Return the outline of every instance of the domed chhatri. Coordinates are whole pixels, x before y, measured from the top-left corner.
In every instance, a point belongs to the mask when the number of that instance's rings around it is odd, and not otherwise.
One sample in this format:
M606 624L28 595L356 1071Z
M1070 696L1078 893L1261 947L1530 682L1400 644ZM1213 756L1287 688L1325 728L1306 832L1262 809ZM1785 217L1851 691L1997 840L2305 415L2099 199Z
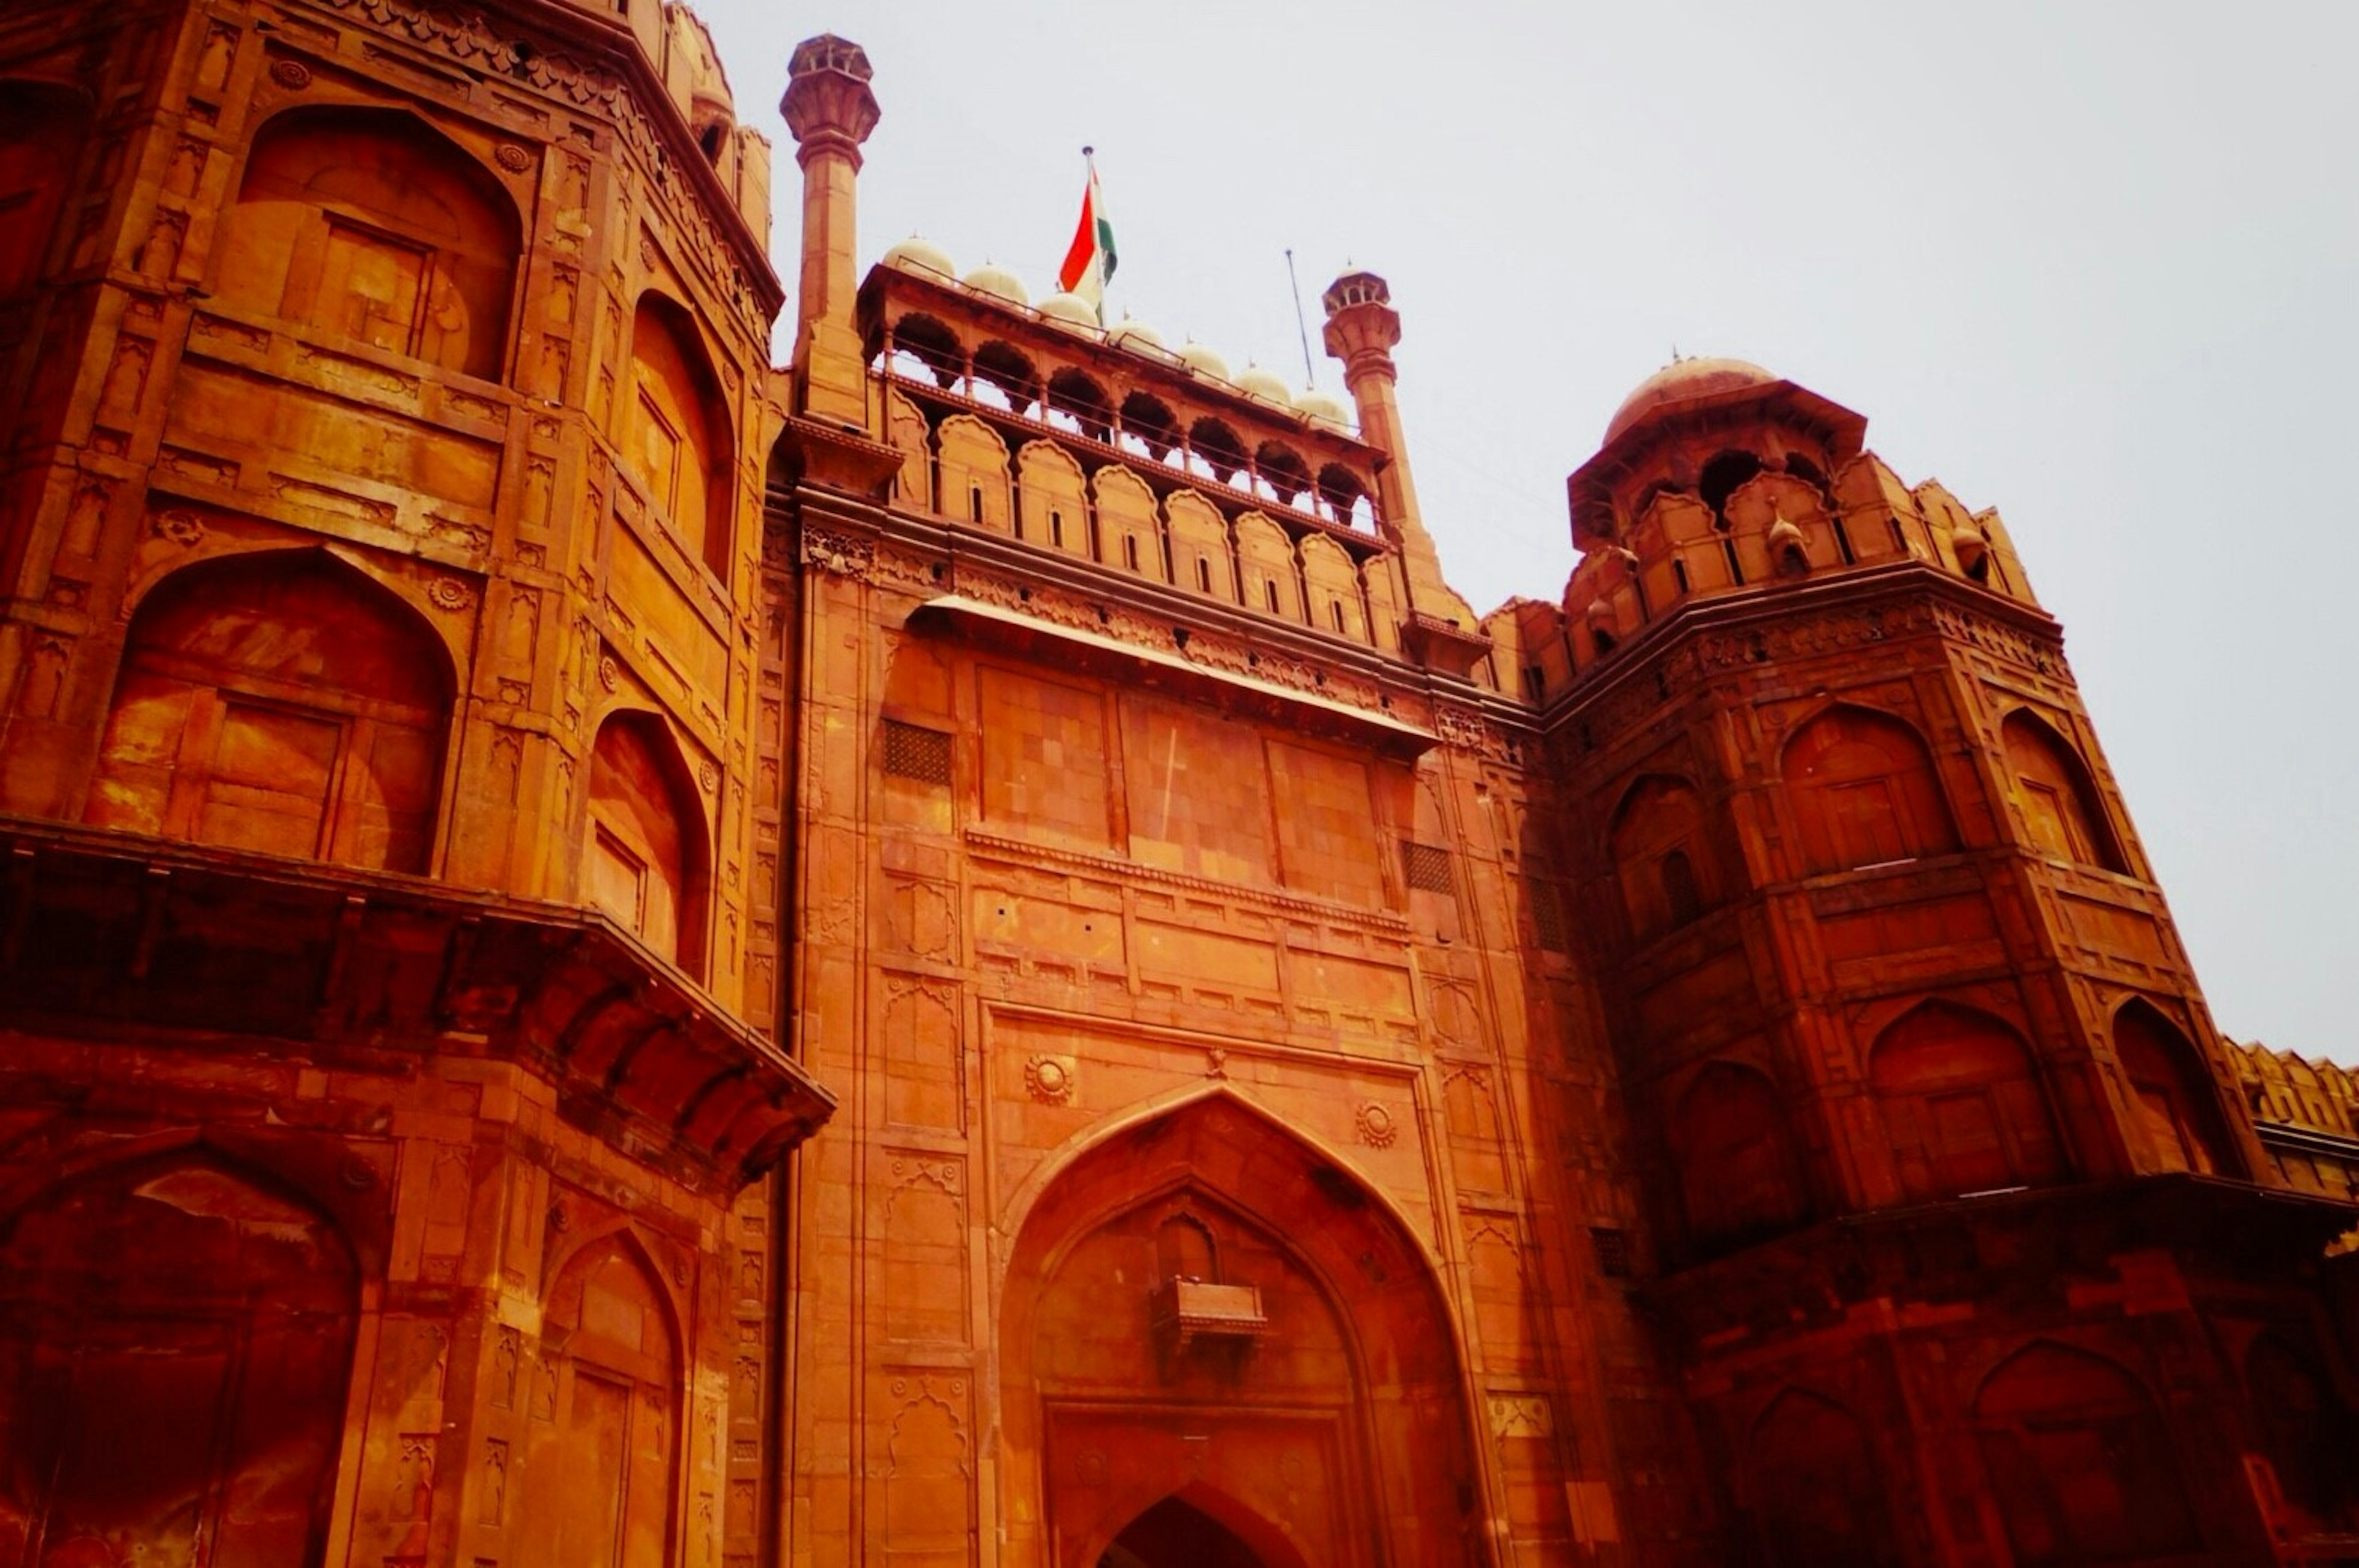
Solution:
M1352 428L1353 420L1353 409L1341 399L1329 393L1315 389L1306 389L1294 397L1294 406L1299 413L1346 431Z
M1654 409L1749 387L1773 384L1780 378L1758 365L1734 358L1698 357L1673 361L1641 383L1620 405L1608 425L1603 441L1609 444Z
M1020 306L1028 306L1028 293L1016 275L1010 270L988 260L969 273L962 279L966 286L978 291Z
M1190 341L1180 351L1180 359L1192 371L1200 374L1223 381L1230 380L1230 370L1226 360L1215 351L1204 345Z
M1292 390L1281 376L1258 365L1249 363L1234 379L1234 385L1248 394L1285 407L1293 407L1294 401Z
M1108 340L1114 346L1136 351L1141 350L1160 353L1169 351L1160 334L1148 325L1133 318L1126 316L1110 330Z
M1084 299L1070 292L1055 291L1044 297L1036 307L1041 315L1061 325L1094 331L1100 325L1096 310Z
M881 265L955 278L956 270L951 258L940 246L920 235L913 234L886 250Z

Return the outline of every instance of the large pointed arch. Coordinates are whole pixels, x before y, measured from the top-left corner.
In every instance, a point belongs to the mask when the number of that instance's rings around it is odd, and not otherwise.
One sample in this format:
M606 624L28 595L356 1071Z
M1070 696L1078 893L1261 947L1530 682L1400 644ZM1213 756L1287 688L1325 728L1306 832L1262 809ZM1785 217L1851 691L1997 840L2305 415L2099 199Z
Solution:
M1007 1518L1040 1519L1065 1553L1110 1541L1140 1509L1193 1480L1226 1494L1250 1517L1277 1518L1283 1511L1274 1476L1310 1476L1296 1488L1326 1499L1298 1522L1301 1552L1312 1562L1384 1554L1401 1561L1472 1562L1477 1550L1469 1500L1481 1495L1462 1338L1439 1274L1397 1211L1343 1162L1232 1091L1189 1092L1084 1138L1011 1206L1018 1218L1002 1280L1000 1416L1006 1434ZM1212 1469L1192 1474L1170 1412L1222 1432ZM1098 1483L1082 1487L1055 1457L1091 1447L1108 1469ZM1162 1278L1161 1255L1199 1257L1220 1276L1211 1281ZM1205 1247L1172 1249L1162 1228L1176 1217L1206 1233ZM1182 1320L1208 1302L1213 1315L1181 1336Z
M1281 1519L1267 1519L1221 1488L1196 1482L1154 1498L1127 1521L1103 1547L1080 1552L1081 1560L1110 1568L1310 1568L1313 1562Z

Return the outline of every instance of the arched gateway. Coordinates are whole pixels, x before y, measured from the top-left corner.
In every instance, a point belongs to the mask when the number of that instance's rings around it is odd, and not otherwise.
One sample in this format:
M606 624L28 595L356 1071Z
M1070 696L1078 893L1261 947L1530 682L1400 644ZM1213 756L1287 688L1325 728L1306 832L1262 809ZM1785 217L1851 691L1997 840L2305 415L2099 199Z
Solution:
M1430 1267L1397 1218L1355 1178L1247 1104L1222 1094L1180 1108L1097 1142L1054 1177L1025 1217L1006 1278L1002 1346L1006 1512L1019 1558L1067 1568L1155 1568L1165 1563L1295 1565L1478 1563L1481 1503L1455 1330Z

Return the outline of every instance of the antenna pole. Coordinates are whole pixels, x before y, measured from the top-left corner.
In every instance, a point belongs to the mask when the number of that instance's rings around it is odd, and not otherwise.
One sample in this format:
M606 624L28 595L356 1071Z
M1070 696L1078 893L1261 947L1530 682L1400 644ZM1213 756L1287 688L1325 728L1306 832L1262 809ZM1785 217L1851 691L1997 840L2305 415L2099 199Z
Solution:
M1306 369L1306 388L1315 387L1315 372L1308 341L1307 329L1295 267L1292 249L1288 247L1284 251L1289 279L1289 283Z

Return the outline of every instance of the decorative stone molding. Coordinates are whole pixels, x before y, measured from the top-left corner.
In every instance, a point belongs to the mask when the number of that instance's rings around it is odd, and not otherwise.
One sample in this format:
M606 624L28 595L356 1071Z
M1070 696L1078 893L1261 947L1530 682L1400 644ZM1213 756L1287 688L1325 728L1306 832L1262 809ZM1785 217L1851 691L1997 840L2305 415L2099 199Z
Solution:
M194 513L175 509L159 514L151 524L151 534L183 547L193 548L203 541L206 532L204 521Z
M1392 1113L1384 1106L1370 1102L1359 1107L1355 1116L1355 1126L1360 1141L1370 1147L1380 1150L1391 1147L1398 1137L1398 1126Z
M425 590L427 599L436 609L451 613L463 611L474 603L474 596L467 585L456 579L447 577L433 580Z
M532 167L535 160L530 151L521 145L511 143L502 143L495 150L495 160L504 168L514 174L523 174Z
M802 558L806 564L834 575L858 581L869 581L874 563L874 543L869 539L816 529L806 530L802 543Z
M282 59L273 61L268 70L269 78L277 84L289 91L299 92L307 89L312 81L311 73L306 66L295 59Z
M1025 1081L1027 1093L1036 1100L1045 1104L1064 1105L1072 1102L1076 1087L1077 1069L1073 1058L1038 1054L1026 1063Z

